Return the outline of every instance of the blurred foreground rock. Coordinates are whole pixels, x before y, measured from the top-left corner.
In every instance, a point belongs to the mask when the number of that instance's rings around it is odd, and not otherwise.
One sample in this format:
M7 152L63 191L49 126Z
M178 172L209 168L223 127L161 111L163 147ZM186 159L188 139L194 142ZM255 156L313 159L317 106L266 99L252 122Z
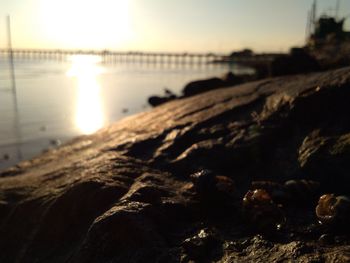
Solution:
M304 200L302 205L292 199L290 206L280 207L287 220L279 230L261 231L248 226L240 210L241 199L253 181L271 181L283 183L288 180L306 179L320 182L321 193L350 194L350 67L327 72L267 79L229 88L218 89L187 98L166 103L150 111L127 118L90 136L82 137L29 161L24 162L0 174L0 262L235 262L264 262L287 261L310 262L350 262L350 232L347 226L330 229L318 224L314 211L316 204L314 199ZM191 174L205 169L217 175L215 191L238 191L218 198L203 198L203 192L199 196L191 181ZM322 242L318 239L325 235L335 242ZM232 180L235 188L225 187ZM300 200L296 191L295 200Z

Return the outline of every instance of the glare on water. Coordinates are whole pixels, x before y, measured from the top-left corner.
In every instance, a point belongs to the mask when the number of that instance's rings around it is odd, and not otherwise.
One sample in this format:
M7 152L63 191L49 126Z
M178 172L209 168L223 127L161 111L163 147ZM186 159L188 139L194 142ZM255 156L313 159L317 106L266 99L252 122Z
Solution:
M1 90L8 86L8 78L6 70L0 72L0 170L15 164L22 159L18 153L18 149L25 160L39 154L43 151L56 146L52 142L58 141L63 143L76 136L83 134L89 134L110 123L117 121L126 116L145 110L147 98L151 95L163 95L165 88L172 90L175 94L180 94L184 85L190 81L222 75L229 70L235 70L239 72L242 68L229 68L225 65L202 65L151 63L143 63L136 61L126 61L118 60L101 64L102 57L98 56L77 54L61 60L62 56L57 61L46 59L46 56L37 58L27 57L19 57L15 58L17 93L19 105L18 115L19 125L14 133L15 114L13 103L12 92ZM0 57L0 69L8 67L5 56Z
M98 76L102 73L102 68L98 64L101 60L100 56L75 55L70 58L72 64L71 67L67 73L68 76L76 78L77 92L76 105L75 124L80 131L84 134L90 134L101 128L105 123L100 92L101 86L98 80Z

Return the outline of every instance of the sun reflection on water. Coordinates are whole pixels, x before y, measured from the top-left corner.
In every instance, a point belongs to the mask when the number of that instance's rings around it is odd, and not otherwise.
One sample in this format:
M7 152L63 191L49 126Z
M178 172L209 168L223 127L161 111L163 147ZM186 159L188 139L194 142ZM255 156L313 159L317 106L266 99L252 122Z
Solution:
M77 98L76 107L75 124L80 131L84 134L90 134L101 128L105 123L100 94L100 85L98 81L98 75L102 73L102 68L97 65L101 61L101 57L89 55L75 55L70 57L71 67L67 73L68 76L76 78L77 82Z

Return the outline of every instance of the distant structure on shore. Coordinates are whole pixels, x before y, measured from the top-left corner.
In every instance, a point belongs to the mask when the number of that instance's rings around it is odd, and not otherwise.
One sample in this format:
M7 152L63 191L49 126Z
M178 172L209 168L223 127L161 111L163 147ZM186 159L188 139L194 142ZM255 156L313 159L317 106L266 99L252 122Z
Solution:
M339 0L337 0L336 4L334 17L326 14L317 17L317 2L318 1L314 0L312 7L308 14L308 21L306 29L307 46L315 47L330 43L336 41L350 41L350 32L346 32L344 29L344 23L347 17L338 18L339 6Z

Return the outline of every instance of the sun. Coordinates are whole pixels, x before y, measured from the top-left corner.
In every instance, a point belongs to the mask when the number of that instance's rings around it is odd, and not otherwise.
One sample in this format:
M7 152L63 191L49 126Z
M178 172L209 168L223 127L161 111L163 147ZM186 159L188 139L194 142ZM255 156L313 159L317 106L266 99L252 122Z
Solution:
M41 34L51 43L56 43L58 47L69 48L104 48L119 47L131 37L130 16L130 9L129 0L40 0L40 16Z

